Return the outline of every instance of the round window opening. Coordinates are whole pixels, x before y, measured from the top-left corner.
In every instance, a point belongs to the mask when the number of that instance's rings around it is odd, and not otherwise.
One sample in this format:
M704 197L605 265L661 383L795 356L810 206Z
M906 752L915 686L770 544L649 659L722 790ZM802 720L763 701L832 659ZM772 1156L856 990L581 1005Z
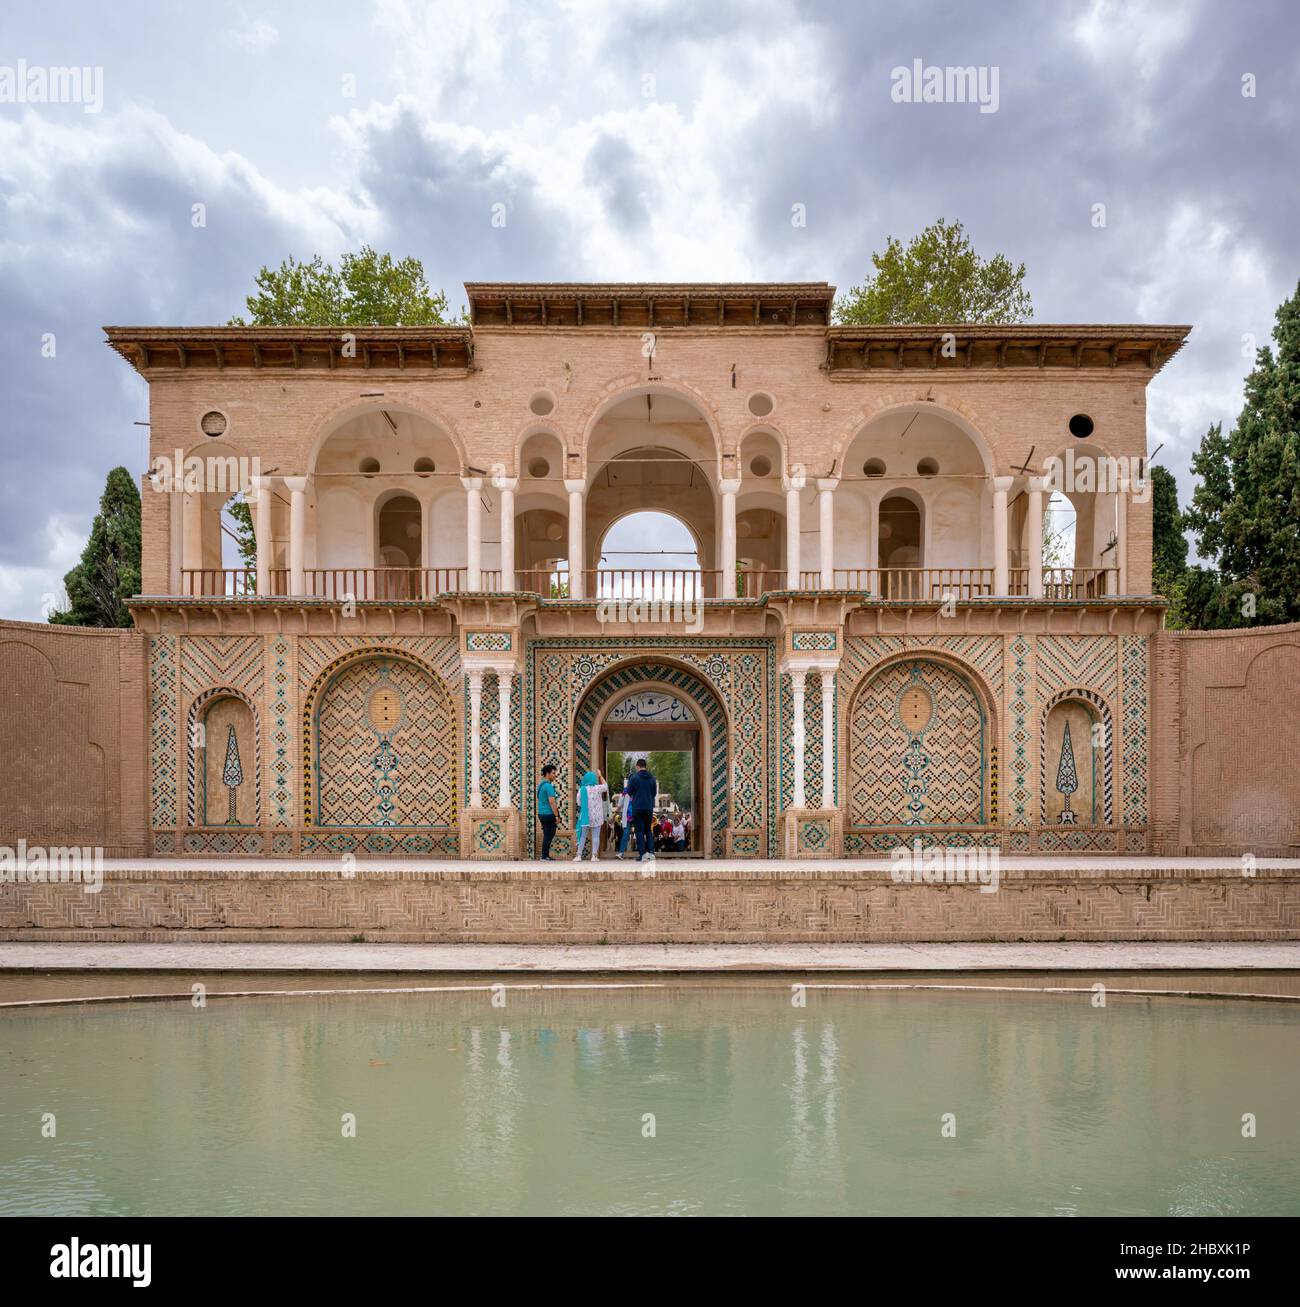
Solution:
M750 396L748 400L748 408L752 415L759 417L764 417L770 415L774 408L774 399L769 395L761 391Z
M539 392L532 397L529 405L531 412L538 416L545 416L550 414L555 406L555 401L550 395L544 392Z
M1089 415L1080 413L1073 416L1069 419L1068 427L1070 432L1074 437L1082 439L1089 437L1094 432L1094 423Z
M215 410L204 413L200 423L200 427L204 434L213 438L221 436L226 432L228 424L225 414Z
M373 475L379 473L381 469L380 463L375 458L364 458L359 465L359 471L365 475Z
M757 455L751 461L749 469L754 476L760 478L764 478L770 475L772 470L772 464L770 459L763 455Z
M937 475L939 471L939 466L936 460L932 458L923 458L917 462L917 474L924 477L931 477Z
M886 466L883 460L876 458L867 459L863 466L863 474L868 477L880 477L884 475L886 471Z
M415 460L414 467L414 471L419 474L426 476L435 472L436 468L435 462L430 458L426 457L422 457Z
M528 466L528 472L531 477L537 479L543 479L549 474L550 468L549 462L544 458L539 457L531 461Z

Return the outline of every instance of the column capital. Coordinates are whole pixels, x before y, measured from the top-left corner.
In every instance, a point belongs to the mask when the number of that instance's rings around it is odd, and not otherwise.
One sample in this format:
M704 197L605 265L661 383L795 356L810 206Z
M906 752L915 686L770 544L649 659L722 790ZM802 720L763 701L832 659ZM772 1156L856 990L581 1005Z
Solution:
M471 690L481 692L485 673L485 669L481 667L472 666L465 669L465 674Z
M1025 487L1027 492L1031 494L1042 494L1047 488L1047 478L1040 476L1033 476L1026 479Z
M807 479L801 469L791 475L782 477L782 489L786 494L802 492L806 487Z
M518 488L519 477L501 476L492 476L492 484L495 489L502 492L513 492Z
M996 476L992 478L992 485L995 492L1004 494L1010 491L1015 481L1015 477L1011 476Z
M719 493L725 495L734 495L738 494L742 486L742 482L741 478L733 478L729 479L720 479L718 483Z
M460 479L462 486L467 492L477 492L482 490L484 482L483 477L468 477L462 476Z
M838 477L817 478L816 484L819 491L824 492L834 492L840 482Z
M585 494L586 486L585 479L570 479L566 478L563 483L565 489L568 494Z
M310 486L312 478L308 475L296 475L294 476L284 476L282 479L287 489L295 493L305 493Z

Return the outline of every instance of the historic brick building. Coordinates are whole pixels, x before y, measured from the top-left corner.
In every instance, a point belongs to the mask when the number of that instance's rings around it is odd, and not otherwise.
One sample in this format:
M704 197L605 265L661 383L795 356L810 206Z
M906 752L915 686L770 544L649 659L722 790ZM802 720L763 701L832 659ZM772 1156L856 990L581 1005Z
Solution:
M1165 604L1151 593L1151 507L1139 475L1146 452L1145 386L1187 335L1177 326L832 327L832 287L810 285L469 285L470 323L439 328L107 328L110 344L149 381L153 475L144 481L144 593L132 609L148 641L149 847L167 853L504 855L533 848L536 770L556 762L563 791L640 716L636 746L691 751L695 851L734 858L872 853L914 838L1019 851L1145 851L1150 848L1152 715L1160 694L1152 652ZM689 566L633 570L601 561L606 532L630 511L665 511L686 524L696 549ZM1068 461L1075 553L1061 568L1042 566L1043 483L1055 457ZM255 474L256 567L231 567L220 524L238 470Z

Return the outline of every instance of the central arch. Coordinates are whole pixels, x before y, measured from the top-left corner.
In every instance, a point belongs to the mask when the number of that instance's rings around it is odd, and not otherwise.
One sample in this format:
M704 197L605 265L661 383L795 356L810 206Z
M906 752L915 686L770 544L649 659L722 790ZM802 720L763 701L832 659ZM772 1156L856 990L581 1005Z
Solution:
M715 690L693 672L671 662L636 660L612 668L592 686L579 704L574 723L574 776L582 776L592 765L606 711L639 689L649 686L669 690L693 708L704 732L701 753L704 769L699 785L703 823L700 846L706 855L722 856L725 848L725 832L729 823L728 757L729 747L726 713Z
M910 655L884 663L865 679L855 695L849 717L849 824L854 827L943 826L980 826L997 824L997 775L992 710L976 681L964 671L944 660Z

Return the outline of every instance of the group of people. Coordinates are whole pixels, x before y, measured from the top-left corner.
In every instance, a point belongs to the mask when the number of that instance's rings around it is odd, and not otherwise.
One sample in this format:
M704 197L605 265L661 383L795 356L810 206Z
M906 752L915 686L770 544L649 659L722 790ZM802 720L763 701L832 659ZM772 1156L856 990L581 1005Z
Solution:
M610 847L615 847L615 858L622 859L635 832L637 862L653 852L686 852L690 835L690 818L678 812L675 817L655 818L658 782L642 757L612 799L608 782L598 769L585 772L575 797L576 861L581 861L588 846L592 861L598 858L603 834L608 826ZM537 791L537 812L542 831L540 860L552 860L550 851L559 821L559 794L555 783L556 767L549 763L542 768Z

